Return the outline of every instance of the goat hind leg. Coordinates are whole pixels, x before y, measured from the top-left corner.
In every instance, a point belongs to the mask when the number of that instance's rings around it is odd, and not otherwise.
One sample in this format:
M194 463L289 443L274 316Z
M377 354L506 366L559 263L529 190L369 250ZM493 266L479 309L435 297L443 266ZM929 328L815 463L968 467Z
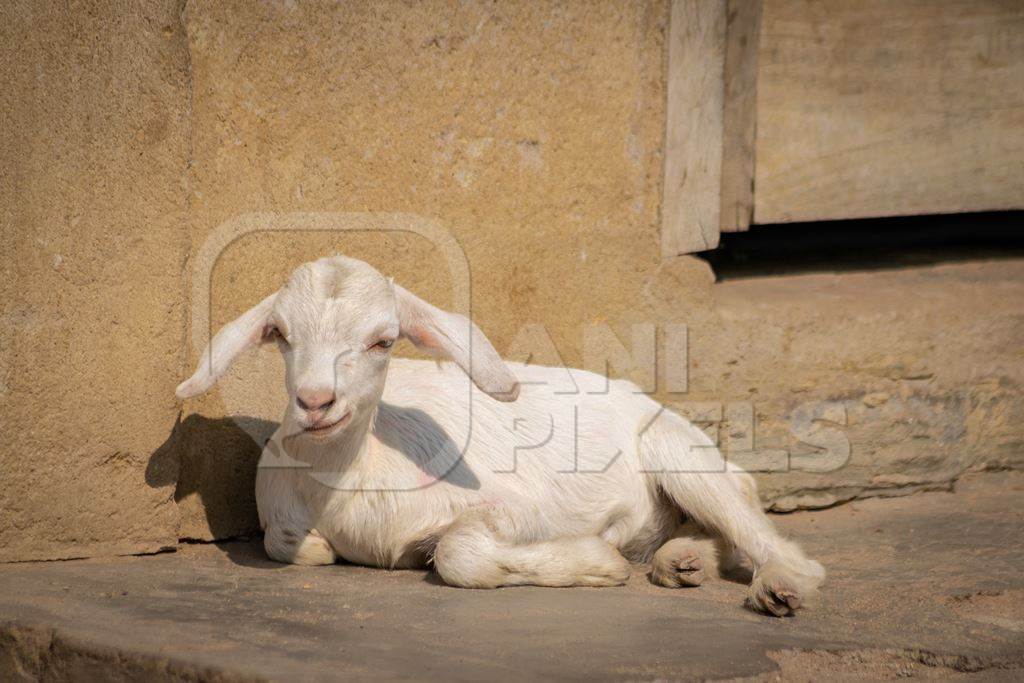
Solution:
M752 496L747 475L727 466L719 452L704 434L674 413L663 410L642 435L642 451L646 467L655 477L660 488L689 516L703 528L715 531L750 560L755 570L748 599L753 608L777 616L787 615L805 604L825 578L821 564L807 558L796 544L783 538L774 528Z
M436 571L448 585L471 588L490 588L513 585L563 586L611 586L626 583L630 573L629 563L613 546L597 536L569 537L538 541L519 542L511 522L494 509L477 509L463 514L440 538L434 552L433 560Z

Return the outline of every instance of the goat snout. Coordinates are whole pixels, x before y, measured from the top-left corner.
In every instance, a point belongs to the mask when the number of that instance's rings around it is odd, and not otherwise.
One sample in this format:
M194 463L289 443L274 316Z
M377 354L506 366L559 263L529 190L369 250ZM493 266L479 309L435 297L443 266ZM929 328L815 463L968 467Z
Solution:
M309 413L320 412L324 412L330 408L336 401L336 396L333 390L329 389L311 389L303 388L296 391L296 402L300 408Z

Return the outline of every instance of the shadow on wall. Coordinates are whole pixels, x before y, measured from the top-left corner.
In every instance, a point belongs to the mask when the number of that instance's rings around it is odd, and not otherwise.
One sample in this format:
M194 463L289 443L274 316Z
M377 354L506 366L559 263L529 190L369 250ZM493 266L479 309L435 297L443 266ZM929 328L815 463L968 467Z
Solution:
M260 533L254 493L256 472L262 446L277 428L279 423L252 417L241 417L212 419L193 413L176 424L169 437L150 457L145 474L146 484L155 488L176 485L174 497L182 517L180 540L195 538L201 540L226 539ZM205 527L209 529L209 535L201 533Z
M255 479L262 448L280 425L276 422L253 417L211 418L192 413L183 421L177 422L168 438L150 457L145 474L146 484L153 488L175 487L174 499L180 516L179 541L223 541L261 535L255 499ZM462 449L434 419L422 410L381 403L377 421L383 425L384 443L402 454L420 470L419 486L428 486L442 479L455 486L475 490L480 489L480 479L462 459ZM218 545L234 562L248 566L277 567L258 552L255 557L248 544L224 543Z

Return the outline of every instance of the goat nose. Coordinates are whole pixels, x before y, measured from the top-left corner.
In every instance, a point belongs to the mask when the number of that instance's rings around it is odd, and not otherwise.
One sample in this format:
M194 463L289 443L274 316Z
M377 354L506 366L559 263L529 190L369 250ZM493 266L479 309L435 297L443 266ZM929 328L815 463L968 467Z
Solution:
M329 389L301 389L297 391L296 400L300 408L307 411L327 410L335 401L335 395L333 391Z

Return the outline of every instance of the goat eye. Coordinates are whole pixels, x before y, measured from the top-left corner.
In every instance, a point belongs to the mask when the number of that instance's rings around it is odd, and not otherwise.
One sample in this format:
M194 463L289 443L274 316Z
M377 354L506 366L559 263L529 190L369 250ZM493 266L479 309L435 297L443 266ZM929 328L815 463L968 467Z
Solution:
M374 344L372 348L389 349L393 344L395 340L388 339L381 339Z

